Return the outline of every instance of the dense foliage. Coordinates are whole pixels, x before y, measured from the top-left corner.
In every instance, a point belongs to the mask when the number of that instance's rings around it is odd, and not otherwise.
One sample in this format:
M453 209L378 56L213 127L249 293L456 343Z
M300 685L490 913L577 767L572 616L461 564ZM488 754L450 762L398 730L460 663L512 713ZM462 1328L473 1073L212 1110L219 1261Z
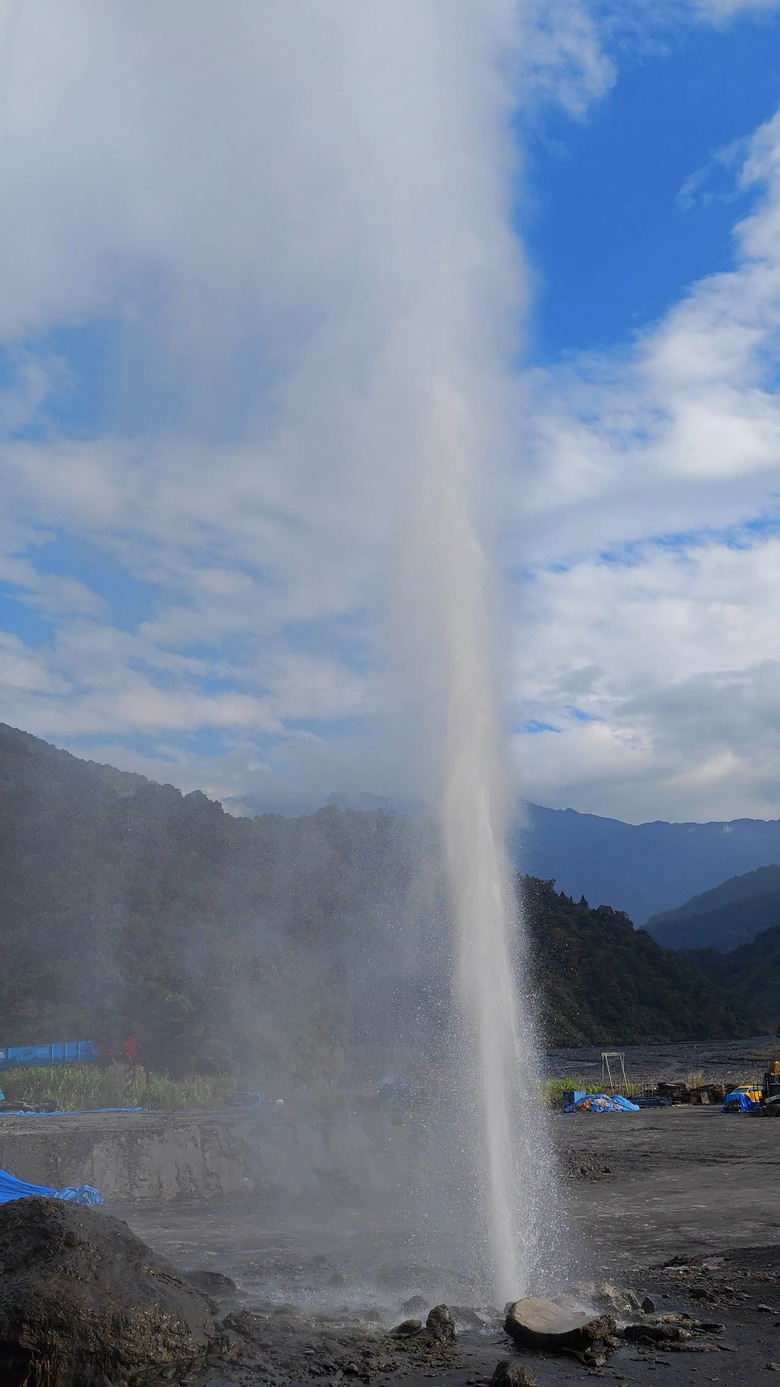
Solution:
M780 1026L780 922L760 933L750 942L725 955L713 949L691 951L686 957L719 987L729 992L738 1008L748 1011L758 1019L760 1029L767 1032L776 1032Z
M592 910L584 899L578 903L554 889L554 883L526 879L524 890L548 1037L553 1044L631 1043L733 1037L751 1033L750 1007L735 1006L728 988L721 988L680 954L660 947L643 931L636 931L627 916L604 905Z
M74 758L14 729L0 727L0 1044L18 1044L80 1038L115 1041L135 1032L142 1064L174 1073L227 1070L263 1087L279 1081L314 1083L367 1056L422 1055L433 1065L446 1042L451 954L433 832L386 811L356 812L330 807L300 818L234 818L199 792L189 794ZM552 883L529 880L525 890L547 1039L561 1043L708 1038L747 1033L730 1000L679 955L666 952L607 906L593 911L557 893Z

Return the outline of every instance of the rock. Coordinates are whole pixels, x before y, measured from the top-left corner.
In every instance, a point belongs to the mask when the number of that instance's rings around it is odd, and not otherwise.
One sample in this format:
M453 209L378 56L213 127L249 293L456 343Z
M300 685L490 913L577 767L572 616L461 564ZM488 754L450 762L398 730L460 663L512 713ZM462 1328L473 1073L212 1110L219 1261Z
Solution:
M774 1313L773 1308L766 1304L760 1303L756 1307L759 1312L771 1313L770 1314Z
M606 1283L597 1290L594 1297L599 1305L616 1314L623 1315L638 1311L640 1307L639 1299L632 1290L621 1290L610 1284Z
M236 1293L237 1289L236 1283L229 1277L212 1269L193 1269L182 1274L186 1281L200 1291L212 1296L221 1297L228 1296Z
M780 1362L770 1361L765 1365L767 1370L772 1371L780 1372Z
M678 1323L656 1323L651 1324L627 1325L623 1331L623 1336L627 1341L632 1342L660 1344L679 1343L692 1337L691 1330Z
M486 1321L485 1318L472 1308L465 1306L453 1306L451 1312L455 1325L468 1329L481 1330L485 1328Z
M456 1338L455 1326L451 1312L445 1304L440 1304L432 1309L427 1316L426 1328L429 1333L442 1342L454 1343Z
M644 1314L653 1314L656 1310L656 1303L650 1296L646 1296L641 1300L640 1308Z
M96 1387L107 1379L116 1385L132 1377L153 1379L182 1370L205 1355L215 1328L208 1298L183 1279L166 1259L157 1256L122 1222L99 1211L60 1200L34 1196L0 1205L0 1379L5 1387Z
M390 1331L391 1337L402 1338L409 1338L422 1332L422 1322L417 1319L410 1318L401 1322Z
M408 1316L419 1315L427 1310L429 1302L422 1296L415 1294L404 1301L401 1307L403 1312Z
M593 1316L586 1311L571 1309L542 1298L528 1297L509 1305L504 1323L504 1329L516 1343L533 1348L565 1348L584 1351L598 1346L616 1334L616 1323L610 1315Z
M521 1364L510 1359L499 1360L494 1371L491 1381L491 1387L538 1387L537 1380L528 1368Z

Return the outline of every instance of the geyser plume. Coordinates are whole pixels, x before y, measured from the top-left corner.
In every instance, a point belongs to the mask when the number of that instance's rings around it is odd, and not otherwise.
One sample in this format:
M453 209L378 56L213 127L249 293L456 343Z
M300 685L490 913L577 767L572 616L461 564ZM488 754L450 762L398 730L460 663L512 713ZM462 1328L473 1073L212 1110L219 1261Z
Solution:
M133 635L97 623L72 650L91 661L83 724L163 736L215 729L214 787L238 765L242 802L319 802L333 790L414 791L400 752L415 731L409 719L400 740L350 737L349 724L371 718L377 576L399 568L395 520L407 470L414 514L413 594L404 601L405 648L418 662L432 744L445 740L436 774L457 949L458 1034L452 1074L465 1107L450 1144L464 1145L471 1195L462 1230L477 1229L478 1262L499 1299L537 1284L547 1165L533 1097L533 1028L527 995L514 995L524 960L505 845L507 800L475 500L501 453L524 281L512 220L514 149L511 129L523 82L561 61L565 88L578 61L566 24L556 40L555 14L572 8L512 0L346 0L292 5L286 0L117 5L75 2L23 7L11 81L16 138L1 148L12 230L5 324L45 336L54 323L119 325L127 353L113 367L131 407L105 439L75 439L73 465L59 467L48 518L101 545L118 533L133 576L161 576L160 610ZM18 466L38 507L38 474L24 451ZM247 791L244 750L258 747L259 772ZM105 650L123 650L115 681L106 677ZM220 671L216 692L201 670Z
M443 724L441 827L455 948L453 1086L471 1229L462 1228L472 1266L497 1304L539 1288L555 1268L554 1236L549 1220L553 1182L550 1152L537 1099L538 1078L532 995L522 920L508 855L509 796L493 657L487 566L471 514L476 469L475 430L465 403L455 390L438 387L431 402L431 425L418 498L425 526L415 525L416 543L425 545L428 657L439 666L431 684Z

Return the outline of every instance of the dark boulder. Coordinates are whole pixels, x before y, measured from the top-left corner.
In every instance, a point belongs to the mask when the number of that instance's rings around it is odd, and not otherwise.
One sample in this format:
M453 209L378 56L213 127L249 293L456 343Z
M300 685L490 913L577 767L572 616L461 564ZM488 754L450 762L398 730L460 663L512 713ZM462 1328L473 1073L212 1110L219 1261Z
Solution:
M538 1387L537 1380L528 1368L516 1361L507 1359L498 1361L491 1380L491 1387Z
M401 1308L405 1315L410 1316L414 1316L425 1312L430 1302L418 1294L414 1294L403 1303Z
M401 1322L390 1331L391 1337L403 1339L412 1337L422 1333L423 1326L420 1320L412 1318L408 1318Z
M169 1262L153 1253L123 1222L99 1211L55 1199L35 1196L0 1205L0 1381L4 1387L97 1387L107 1380L143 1383L189 1366L205 1354L213 1331L213 1317L208 1299L180 1276Z
M426 1319L426 1329L433 1337L444 1343L454 1343L456 1338L455 1326L451 1312L445 1304L440 1304L431 1309Z
M234 1295L237 1290L236 1282L229 1277L215 1270L198 1268L183 1272L182 1275L189 1285L211 1297L225 1297Z

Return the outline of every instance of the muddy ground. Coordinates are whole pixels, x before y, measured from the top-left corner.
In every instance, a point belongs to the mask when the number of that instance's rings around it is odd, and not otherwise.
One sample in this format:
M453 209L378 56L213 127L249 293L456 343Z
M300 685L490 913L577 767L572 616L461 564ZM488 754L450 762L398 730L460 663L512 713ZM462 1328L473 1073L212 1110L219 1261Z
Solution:
M572 1256L571 1283L610 1283L652 1298L657 1313L682 1313L715 1329L699 1332L668 1352L631 1343L596 1369L575 1360L516 1352L503 1333L497 1311L480 1305L458 1271L457 1229L453 1227L450 1253L432 1261L425 1254L425 1227L412 1240L379 1196L356 1205L344 1200L326 1208L302 1201L273 1209L254 1202L226 1208L118 1210L141 1236L183 1268L201 1268L233 1279L236 1291L215 1291L228 1325L222 1356L187 1380L201 1387L359 1381L381 1384L438 1382L455 1387L489 1380L499 1359L510 1357L530 1368L540 1387L555 1387L592 1378L626 1384L727 1382L736 1387L780 1381L780 1122L760 1117L722 1115L716 1110L679 1108L624 1115L556 1115L551 1124L566 1174L565 1193L552 1219L566 1225ZM460 1333L455 1351L391 1339L387 1331L406 1316L405 1303L415 1294L426 1307L444 1301L454 1307Z

